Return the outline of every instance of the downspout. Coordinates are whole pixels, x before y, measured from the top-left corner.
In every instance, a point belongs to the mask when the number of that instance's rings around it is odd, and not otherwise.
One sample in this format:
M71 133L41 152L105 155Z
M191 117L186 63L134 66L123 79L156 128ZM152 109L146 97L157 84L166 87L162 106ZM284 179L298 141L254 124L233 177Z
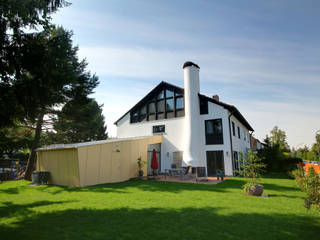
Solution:
M234 175L234 163L233 148L232 138L231 129L231 124L230 119L233 114L233 110L229 115L228 118L229 124L229 128L230 144L231 151L230 155L231 153L232 167L232 175Z

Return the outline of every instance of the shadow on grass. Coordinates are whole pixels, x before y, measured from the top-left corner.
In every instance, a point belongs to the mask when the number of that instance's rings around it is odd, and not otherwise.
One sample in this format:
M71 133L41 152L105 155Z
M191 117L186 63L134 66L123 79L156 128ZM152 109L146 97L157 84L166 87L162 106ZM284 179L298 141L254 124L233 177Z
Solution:
M147 180L131 180L126 182L116 183L110 183L92 186L82 187L69 187L49 185L42 186L36 190L45 191L52 194L57 194L65 192L89 192L112 193L130 193L130 188L134 188L139 189L144 191L159 192L165 192L178 193L184 191L192 191L196 190L198 191L221 192L228 192L228 189L234 188L235 189L241 189L241 186L247 182L241 179L230 179L216 185L203 184L183 183Z
M92 240L97 239L190 239L273 239L319 239L320 232L318 219L312 218L308 216L301 216L289 214L274 214L266 215L255 213L254 214L236 213L228 215L218 213L222 209L207 207L205 208L183 208L178 210L174 209L160 208L137 209L123 208L108 210L87 209L67 210L34 215L28 218L23 218L11 225L5 225L0 228L0 235L2 239L40 239L44 240L53 239L72 239L77 240L88 239Z
M0 193L11 194L18 194L19 192L19 188L21 187L11 187L13 188L0 189Z
M144 191L178 193L184 191L193 191L224 192L228 192L233 189L241 190L244 184L249 181L249 179L241 178L232 178L216 185L202 184L185 183L169 182L160 181L144 180L133 180L125 182L117 183L111 183L92 186L82 187L72 187L52 185L43 185L35 187L32 187L34 191L45 192L51 194L58 194L67 192L72 193L90 192L99 193L111 193L130 194L130 188L134 188L139 189ZM265 190L277 191L282 193L288 191L296 191L299 190L295 187L286 186L279 184L267 183L263 183ZM1 189L0 192L11 194L18 194L20 190L29 186L19 186L14 188Z
M63 204L71 202L75 202L73 201L37 201L39 202L35 202L27 204L14 204L11 202L2 202L1 204L5 206L0 206L0 217L9 217L14 214L25 215L29 214L33 212L32 208L36 207L47 206L54 204Z

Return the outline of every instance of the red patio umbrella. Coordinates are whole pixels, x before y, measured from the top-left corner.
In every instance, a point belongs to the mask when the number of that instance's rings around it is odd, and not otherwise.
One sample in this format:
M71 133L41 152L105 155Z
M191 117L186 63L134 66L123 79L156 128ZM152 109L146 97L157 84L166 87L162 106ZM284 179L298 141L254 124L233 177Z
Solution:
M158 161L156 153L156 151L157 150L153 149L153 154L152 158L151 167L153 170L157 170L159 167Z

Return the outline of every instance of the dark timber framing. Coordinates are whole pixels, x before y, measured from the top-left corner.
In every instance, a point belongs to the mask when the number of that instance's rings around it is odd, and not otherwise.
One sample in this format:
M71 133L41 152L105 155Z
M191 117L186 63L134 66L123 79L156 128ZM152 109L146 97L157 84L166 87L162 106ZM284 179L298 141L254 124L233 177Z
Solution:
M130 113L130 118L132 113L139 109L147 103L149 102L162 90L168 89L174 92L173 100L174 102L174 106L173 117L183 117L185 114L184 109L176 109L176 105L177 99L181 97L184 98L184 89L163 81L159 84L140 101L114 123L115 125L129 113ZM235 106L227 104L204 95L198 93L200 101L207 101L219 105L223 107L231 112L233 116L239 120L249 131L254 131L253 129L243 116ZM164 110L164 118L162 119L167 119L170 112ZM147 106L147 116L146 121L150 121L149 116L149 110ZM155 112L155 116L153 120L157 120L159 118ZM157 102L155 99L155 106L157 109ZM167 109L166 102L165 100L165 110ZM139 112L138 119L141 117Z
M130 113L130 123L132 123L144 121L159 120L178 117L184 117L184 103L183 107L178 109L176 108L177 100L181 98L184 99L184 89L171 84L164 82L162 82L157 86L148 94L132 108L119 119L114 123L117 124L126 114ZM146 105L146 118L141 119L141 114L140 109ZM149 104L154 102L155 106L155 113L150 113ZM164 103L164 111L160 111L158 107ZM167 109L169 108L169 103L167 103L172 101L174 106L170 105L174 110ZM137 118L132 119L132 115L137 112L138 114ZM166 91L170 91L173 93L172 96L167 96L168 92ZM163 97L159 98L158 99L158 95L163 91ZM163 100L163 103L159 103Z

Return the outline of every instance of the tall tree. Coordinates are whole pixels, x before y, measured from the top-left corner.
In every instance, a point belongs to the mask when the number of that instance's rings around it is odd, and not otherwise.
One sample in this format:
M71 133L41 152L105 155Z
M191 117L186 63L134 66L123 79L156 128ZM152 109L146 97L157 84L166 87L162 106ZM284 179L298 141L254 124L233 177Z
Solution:
M286 135L285 131L281 130L278 126L276 126L271 130L270 135L270 140L272 145L278 145L281 151L289 151L289 146L286 140Z
M24 41L28 43L21 49L22 55L22 59L21 64L24 70L22 77L18 79L15 85L15 91L23 94L17 95L18 100L25 112L26 117L36 124L35 136L28 163L25 178L30 179L34 166L36 155L35 151L39 144L40 136L44 121L45 114L56 114L58 107L71 99L75 95L75 91L79 95L86 96L91 93L98 84L98 79L95 75L91 76L90 72L86 71L87 64L85 60L79 61L77 54L78 48L72 45L72 32L64 30L62 27L56 27L52 26L42 32L26 35Z
M21 48L24 48L27 44L25 37L25 33L28 28L36 31L37 27L48 28L50 20L50 15L62 7L70 4L63 0L1 0L0 5L0 89L0 127L11 125L14 125L14 120L18 118L23 119L23 110L16 98L15 83L23 77L24 70L21 61Z
M106 139L109 136L106 132L106 128L103 114L102 113L102 105L100 105L93 99L75 99L70 101L63 107L61 112L58 114L58 118L54 125L54 129L56 132L56 139L59 140L59 143L72 143Z
M31 148L33 140L34 134L34 130L28 127L15 126L13 127L0 128L0 156L7 155L11 158L13 155L22 150L28 150Z

